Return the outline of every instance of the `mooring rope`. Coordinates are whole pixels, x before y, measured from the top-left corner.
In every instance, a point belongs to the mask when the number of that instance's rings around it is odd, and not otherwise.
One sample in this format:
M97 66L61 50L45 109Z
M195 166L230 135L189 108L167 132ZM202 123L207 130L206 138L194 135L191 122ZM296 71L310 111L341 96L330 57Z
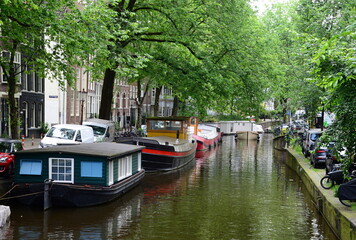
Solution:
M39 192L31 193L27 194L19 195L11 197L4 198L0 198L0 201L4 200L8 200L11 199L24 197L43 193L45 192L43 191Z

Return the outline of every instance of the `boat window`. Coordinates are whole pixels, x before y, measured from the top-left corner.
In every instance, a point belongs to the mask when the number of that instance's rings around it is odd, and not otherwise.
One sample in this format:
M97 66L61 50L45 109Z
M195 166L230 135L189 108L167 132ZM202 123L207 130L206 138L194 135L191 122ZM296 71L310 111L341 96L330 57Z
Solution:
M160 130L164 129L164 121L160 120L150 120L149 122L150 128L151 130L162 129Z
M20 175L41 175L42 169L42 160L30 159L22 159L20 162Z
M131 175L132 173L132 155L128 156L118 159L118 180L120 180L126 177Z
M174 130L174 131L182 129L181 128L181 121L166 121L166 129L169 130Z
M70 158L49 158L49 178L54 180L56 182L60 182L73 183L74 181L74 169L73 162L74 164L74 159Z
M81 177L102 177L102 172L103 166L102 162L84 161L82 161L81 164Z

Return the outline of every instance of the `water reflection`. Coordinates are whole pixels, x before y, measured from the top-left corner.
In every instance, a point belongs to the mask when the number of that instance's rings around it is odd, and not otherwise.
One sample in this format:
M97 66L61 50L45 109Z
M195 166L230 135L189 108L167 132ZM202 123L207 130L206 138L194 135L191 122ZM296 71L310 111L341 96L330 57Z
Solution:
M29 207L25 207L17 206L12 208L12 213L11 220L8 227L2 231L1 239L115 239L127 234L131 223L135 219L140 215L140 211L143 200L143 193L141 188L135 188L135 189L119 199L108 204L95 207L83 208L54 208L44 212L40 209L33 209Z
M15 206L12 209L11 223L1 231L3 239L143 239L147 240L154 239L248 239L328 239L332 240L336 239L316 211L308 194L297 175L292 171L280 160L279 153L275 154L271 144L272 136L266 134L260 142L239 140L235 141L233 137L224 137L221 145L217 148L205 153L183 169L168 173L158 173L146 175L139 187L134 189L116 201L102 206L78 209L51 209L44 214L42 210Z

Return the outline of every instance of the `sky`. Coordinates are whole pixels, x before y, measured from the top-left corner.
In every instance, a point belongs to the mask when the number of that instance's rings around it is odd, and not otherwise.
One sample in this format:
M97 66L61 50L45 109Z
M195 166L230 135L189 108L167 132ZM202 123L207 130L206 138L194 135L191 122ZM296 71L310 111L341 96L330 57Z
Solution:
M255 9L254 7L258 8L256 10L258 9L258 11L260 14L263 13L266 8L266 6L269 6L275 3L281 2L281 3L289 1L290 0L250 0L250 3L253 8L254 9Z

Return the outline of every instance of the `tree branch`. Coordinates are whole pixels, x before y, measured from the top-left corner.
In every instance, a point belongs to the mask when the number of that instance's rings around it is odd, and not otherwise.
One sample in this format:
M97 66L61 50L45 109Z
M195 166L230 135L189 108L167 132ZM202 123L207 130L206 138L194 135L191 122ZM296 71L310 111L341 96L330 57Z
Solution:
M170 20L170 21L173 25L175 29L179 29L178 28L174 21L168 14L157 8L151 7L139 7L141 8L137 8L132 11L135 12L142 10L151 10L156 11L162 14Z
M192 48L191 50L191 46L190 48L186 43L173 40L156 39L150 38L140 38L140 40L150 42L161 42L176 43L181 45L188 49L191 54L195 57L200 60L203 60L203 58L198 56L197 55L193 50Z

